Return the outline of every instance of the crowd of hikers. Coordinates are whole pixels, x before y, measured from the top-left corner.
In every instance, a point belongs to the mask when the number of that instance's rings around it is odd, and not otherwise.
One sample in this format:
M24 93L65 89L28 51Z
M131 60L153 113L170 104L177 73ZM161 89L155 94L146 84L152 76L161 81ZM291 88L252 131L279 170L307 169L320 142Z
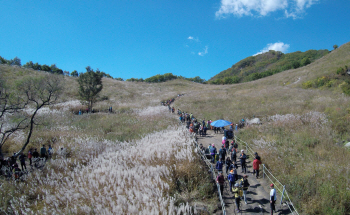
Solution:
M221 148L218 151L214 143L209 145L207 149L201 144L198 146L203 154L210 158L211 163L215 164L215 169L217 170L218 174L216 181L220 188L221 194L223 194L225 181L229 181L229 189L235 200L237 212L241 212L240 205L242 199L246 205L247 203L247 195L250 184L249 184L247 172L247 161L248 157L243 149L239 151L238 149L238 145L235 140L233 132L243 128L245 124L245 120L243 119L236 124L230 124L228 131L222 127L221 128L215 127L211 125L212 121L210 120L206 121L205 119L201 120L197 120L192 113L185 112L178 109L177 112L180 122L184 123L191 133L202 136L206 135L208 130L212 130L216 133L223 133ZM260 164L262 164L261 159L256 151L254 155L252 175L259 179L259 174ZM270 184L271 191L270 192L270 201L271 215L275 211L276 191L274 188L274 184ZM170 112L175 113L175 108L170 106L171 102L167 105ZM238 173L238 160L241 169L242 177ZM230 131L232 131L232 135L230 136ZM228 139L232 139L231 143ZM224 172L226 173L226 177L224 176Z
M44 144L40 150L40 155L36 148L33 149L29 149L29 150L26 156L23 152L18 155L15 152L11 157L7 157L5 160L1 154L0 157L0 175L4 175L8 178L13 176L15 180L17 180L23 175L27 173L28 173L26 163L26 158L28 159L29 163L29 164L32 168L34 163L34 167L37 167L37 163L40 157L44 162L47 158L52 156L53 150L50 144L47 150ZM18 160L21 166L21 169L19 166L17 162L17 160Z

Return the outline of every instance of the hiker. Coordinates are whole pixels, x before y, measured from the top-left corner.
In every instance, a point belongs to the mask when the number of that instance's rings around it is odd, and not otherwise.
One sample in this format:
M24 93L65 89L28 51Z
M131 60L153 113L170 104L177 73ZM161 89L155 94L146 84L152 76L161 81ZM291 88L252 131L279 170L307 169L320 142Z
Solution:
M239 156L240 160L242 169L242 173L244 172L246 175L246 160L247 158L246 153L245 155L243 148L241 151L240 158Z
M227 139L226 136L223 136L222 139L223 145Z
M213 143L211 148L210 149L210 153L212 158L211 162L214 163L215 159L215 155L217 152L216 148L215 147L214 143Z
M232 163L229 157L228 156L225 162L226 168L226 175L230 169Z
M218 172L222 172L223 167L223 163L221 158L220 157L218 162L217 160L216 167L217 171L218 169Z
M243 195L245 204L247 204L246 196L247 194L248 189L250 185L247 178L249 177L246 175L244 175L242 181L241 180L241 184L243 191Z
M13 168L15 180L18 180L20 176L21 172L20 168L19 168L17 163L16 162L13 166Z
M260 161L260 157L256 151L254 154L255 158L259 158Z
M39 156L39 153L38 153L36 148L35 148L33 153L33 157L36 158L40 157Z
M201 142L199 146L201 152L204 154L205 154L205 148Z
M237 181L238 180L237 167L236 168L237 165L233 162L231 166L233 171L234 176L235 176L234 180Z
M26 169L25 158L26 157L22 152L21 155L20 154L19 158L21 165L22 171L24 171L24 169L28 170Z
M43 159L45 157L46 159L46 153L47 153L45 145L43 145L43 146L40 150L40 155Z
M223 194L225 179L221 171L219 174L219 176L218 174L216 181L218 185L219 183L221 195L223 195Z
M226 140L224 145L225 147L225 149L228 153L229 146L229 142L230 141Z
M48 150L48 155L51 156L52 156L53 150L50 144Z
M203 128L203 135L205 136L207 133L207 127L205 125Z
M203 127L204 126L200 125L199 130L199 135L202 136L203 136Z
M32 149L31 148L28 152L27 156L29 160L30 164L31 167L32 165L32 157L33 157L32 153Z
M241 191L239 187L239 185L237 182L234 186L233 190L232 188L232 193L234 194L235 202L237 210L237 212L240 212L240 207L239 209L240 203L240 191Z
M253 162L253 176L256 172L256 178L260 177L259 176L259 165L263 163L260 161L260 157L258 156L256 156Z
M274 184L270 184L270 190L271 188L270 195L270 203L271 215L273 214L273 211L274 213L276 209L275 208L275 203L277 199L276 194L276 190L274 188Z
M232 142L230 142L234 145L233 146L236 150L237 153L238 145L235 140L234 138Z
M229 183L230 191L232 194L232 187L234 186L235 180L234 170L231 170L228 176L227 176Z
M226 151L223 145L222 147L219 151L219 158L221 158L224 162L225 160L226 155Z
M231 160L235 162L236 162L237 155L236 150L235 148L232 148L231 155Z

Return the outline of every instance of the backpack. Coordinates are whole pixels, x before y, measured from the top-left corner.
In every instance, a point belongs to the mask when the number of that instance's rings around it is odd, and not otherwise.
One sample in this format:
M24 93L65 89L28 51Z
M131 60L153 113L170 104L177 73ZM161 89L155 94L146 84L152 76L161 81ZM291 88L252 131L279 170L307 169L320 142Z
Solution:
M238 195L241 197L243 197L243 190L240 189L238 192Z

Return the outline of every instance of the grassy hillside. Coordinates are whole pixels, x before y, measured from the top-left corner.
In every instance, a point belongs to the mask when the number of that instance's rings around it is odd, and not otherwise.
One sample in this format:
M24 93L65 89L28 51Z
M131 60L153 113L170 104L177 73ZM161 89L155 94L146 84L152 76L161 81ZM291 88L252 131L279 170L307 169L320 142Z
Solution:
M265 53L254 56L251 56L242 60L235 64L230 68L221 72L210 79L208 83L217 84L230 84L235 83L246 82L255 80L275 74L286 70L299 68L307 65L324 56L330 52L327 50L309 50L305 52L299 52L301 51L285 54L281 52L271 50Z
M196 177L201 171L201 163L192 157L191 138L179 128L176 118L168 114L166 109L159 107L160 101L172 98L179 94L185 95L175 100L174 107L193 114L199 119L208 119L215 120L221 118L235 122L243 118L260 117L264 123L260 126L251 126L239 131L238 136L250 144L261 156L263 161L287 188L295 205L301 214L349 214L350 208L350 174L348 162L350 152L342 146L350 140L350 99L337 84L322 88L304 88L305 83L336 73L339 67L350 65L350 42L306 66L281 72L275 75L250 82L231 85L205 85L182 80L174 80L162 83L141 83L125 82L104 78L101 96L105 99L96 103L95 108L103 110L112 105L116 114L103 113L79 116L71 113L73 109L81 108L77 95L77 84L74 77L65 77L65 90L60 103L42 113L45 124L38 125L29 146L39 148L41 144L52 144L57 151L62 145L69 153L64 157L55 157L53 162L48 164L47 169L34 173L26 183L13 183L2 180L1 203L0 208L11 214L25 209L34 213L79 214L90 214L115 210L121 213L132 213L139 211L156 212L186 210L183 203L205 199L204 204L210 205L212 213L216 199L209 180L203 175ZM40 73L27 69L0 65L1 74L11 83L26 76L40 75ZM15 151L23 141L23 133L18 133L6 148L8 153ZM72 202L79 202L76 208L67 206ZM127 190L132 187L138 191L131 193ZM134 183L140 180L147 183ZM36 189L39 185L44 189ZM140 193L147 194L144 198ZM143 175L143 180L137 175Z
M340 88L335 86L319 89L312 88L304 89L302 83L335 73L338 68L350 65L350 42L329 54L304 67L285 71L269 77L246 83L206 87L200 91L195 91L175 103L176 108L196 113L201 118L214 120L221 118L235 122L243 118L260 117L263 121L263 126L252 126L239 132L238 136L248 142L261 155L263 161L283 183L287 185L288 192L293 194L293 202L303 214L350 214L350 187L348 181L350 174L348 160L350 152L342 146L350 140L349 132L350 128L350 98L344 94ZM339 192L337 196L334 192Z

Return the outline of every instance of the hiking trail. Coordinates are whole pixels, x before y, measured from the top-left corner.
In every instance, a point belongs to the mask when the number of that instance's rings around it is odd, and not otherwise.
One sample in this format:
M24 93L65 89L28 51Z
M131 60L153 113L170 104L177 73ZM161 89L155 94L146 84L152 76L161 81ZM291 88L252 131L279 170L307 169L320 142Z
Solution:
M263 179L262 166L261 164L260 169L260 175L258 179L253 175L253 158L249 157L247 160L247 172L248 180L250 184L247 195L247 203L246 205L242 199L240 206L241 211L239 212L236 211L235 199L229 189L229 185L226 172L226 167L223 168L223 172L225 179L224 193L222 194L225 205L227 215L236 214L270 214L270 205L269 200L270 186L269 188L270 183L267 179ZM209 145L214 143L218 152L222 145L221 141L224 134L222 133L215 134L213 130L208 130L207 135L202 137L198 136L198 144L202 144L207 149ZM277 191L276 211L277 212L273 214L292 214L288 208L288 207L284 205L280 205L281 196ZM241 173L241 167L240 162L238 157L237 160L238 168L237 170L238 178L237 182L243 177L244 173ZM245 149L240 145L238 145L238 156L241 149ZM223 214L223 210L220 210L215 213L218 214ZM238 133L235 131L235 135ZM264 159L262 156L262 161ZM215 169L215 163L214 166Z

